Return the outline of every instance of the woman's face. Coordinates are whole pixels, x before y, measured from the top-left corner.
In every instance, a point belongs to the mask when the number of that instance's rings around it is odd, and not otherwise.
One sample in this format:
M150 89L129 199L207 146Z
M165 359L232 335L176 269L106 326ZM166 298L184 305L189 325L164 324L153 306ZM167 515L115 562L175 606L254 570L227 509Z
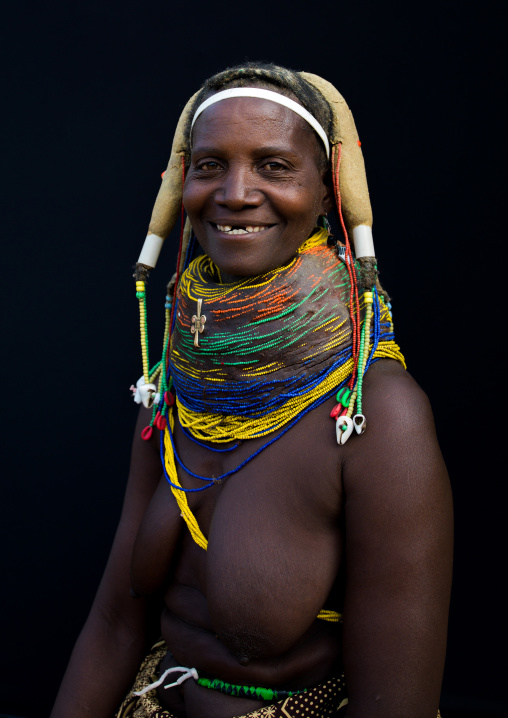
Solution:
M251 276L261 274L288 262L315 227L319 216L327 213L332 207L331 189L324 184L324 170L320 168L319 140L304 120L287 108L267 100L241 97L224 100L206 109L197 119L193 131L191 162L184 186L183 202L200 245L227 278Z

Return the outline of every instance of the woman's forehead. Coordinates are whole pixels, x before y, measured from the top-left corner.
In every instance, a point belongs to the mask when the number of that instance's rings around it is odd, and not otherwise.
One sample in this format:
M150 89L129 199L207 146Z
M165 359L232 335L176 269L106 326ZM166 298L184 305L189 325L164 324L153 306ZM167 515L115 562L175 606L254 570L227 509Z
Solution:
M304 121L288 108L264 98L244 97L234 97L225 99L212 105L204 110L197 119L194 126L195 128L217 120L221 121L228 118L235 118L236 121L240 120L251 121L267 119L285 122L289 119Z
M196 120L192 134L192 149L208 139L214 138L226 141L234 135L243 134L246 143L255 137L259 142L264 136L267 141L273 138L285 139L290 142L295 141L299 143L307 144L311 140L308 146L314 148L314 137L317 143L317 138L311 128L303 119L288 108L266 99L245 97L227 98L205 109Z

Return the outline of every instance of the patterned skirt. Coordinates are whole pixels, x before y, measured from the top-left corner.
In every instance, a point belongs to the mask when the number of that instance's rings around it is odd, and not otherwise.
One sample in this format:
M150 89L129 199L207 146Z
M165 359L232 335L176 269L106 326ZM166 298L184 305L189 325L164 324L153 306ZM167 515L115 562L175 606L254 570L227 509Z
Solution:
M307 717L318 718L338 718L343 715L348 702L345 693L344 678L340 677L326 682L299 694L290 697L268 706L265 706L238 718L303 718ZM152 648L142 663L131 690L120 706L115 718L174 718L173 714L162 708L158 700L155 689L139 697L133 695L133 691L139 691L158 679L157 670L168 649L164 641L159 641Z

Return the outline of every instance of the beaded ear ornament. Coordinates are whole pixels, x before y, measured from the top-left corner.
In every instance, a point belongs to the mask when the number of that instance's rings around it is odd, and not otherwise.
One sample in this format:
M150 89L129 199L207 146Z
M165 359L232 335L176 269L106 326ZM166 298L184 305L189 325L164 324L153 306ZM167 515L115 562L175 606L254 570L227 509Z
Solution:
M174 403L174 397L170 390L166 370L170 330L170 315L172 300L169 291L166 296L165 309L165 321L162 358L150 371L149 366L149 352L146 311L146 296L145 283L141 281L136 281L136 296L139 302L141 346L142 354L143 374L135 386L130 386L135 403L142 403L145 408L152 408L152 416L150 424L142 430L141 436L145 440L149 440L152 436L154 424L160 431L164 430L166 423L164 416L164 406L169 407ZM158 381L158 387L156 387L155 381ZM163 406L159 406L162 400Z
M362 396L364 376L372 361L379 334L379 299L376 284L377 270L372 237L372 216L361 149L353 118L343 98L331 84L316 75L300 73L301 77L323 94L333 112L334 124L330 139L333 186L337 212L344 237L345 248L340 248L336 242L337 254L347 268L350 290L349 300L352 340L352 371L346 384L341 386L337 395L337 403L330 415L336 422L336 435L338 444L343 445L355 430L359 435L365 431L367 424L363 411ZM180 277L190 257L190 228L188 221L184 232L183 211L181 201L184 178L184 158L187 150L184 129L194 102L194 95L184 109L175 134L171 155L155 205L144 246L136 266L136 293L139 303L143 375L132 389L135 401L152 410L152 420L142 433L143 439L148 440L152 435L154 426L167 434L168 409L175 401L171 377L167 374L171 333L174 327L175 299ZM176 273L168 287L165 309L166 314L162 359L150 369L146 313L146 282L150 269L154 267L164 240L173 228L181 207L182 227ZM199 347L199 336L205 327L206 318L198 304L193 321L195 347ZM351 250L347 226L352 233L355 249L356 263ZM363 291L360 304L357 269ZM361 303L364 308L363 322L360 309Z
M153 426L162 431L166 428L167 421L165 417L168 408L172 406L175 400L174 395L171 391L172 381L167 371L171 329L174 323L173 295L178 279L178 270L167 285L165 304L165 318L161 360L149 369L149 349L147 325L146 290L145 281L136 279L136 297L139 303L140 331L143 374L135 385L130 387L135 403L142 403L145 408L152 408L152 415L150 423L141 431L141 437L145 440L149 440L153 434ZM184 211L182 205L181 216L180 249L178 257L177 268L179 268L186 232L190 234L190 227L184 224ZM187 236L185 265L194 248L194 238ZM183 161L182 157L182 172L184 172ZM144 272L146 278L149 271ZM158 380L158 387L154 384Z

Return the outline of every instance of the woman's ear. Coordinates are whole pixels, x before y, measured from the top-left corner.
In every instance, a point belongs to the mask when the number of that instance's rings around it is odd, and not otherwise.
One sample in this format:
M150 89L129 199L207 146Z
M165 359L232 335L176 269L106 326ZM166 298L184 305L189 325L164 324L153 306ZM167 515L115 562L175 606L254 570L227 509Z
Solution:
M329 213L334 207L334 194L333 189L331 172L327 170L323 178L324 190L322 200L321 210L320 214L325 215Z

